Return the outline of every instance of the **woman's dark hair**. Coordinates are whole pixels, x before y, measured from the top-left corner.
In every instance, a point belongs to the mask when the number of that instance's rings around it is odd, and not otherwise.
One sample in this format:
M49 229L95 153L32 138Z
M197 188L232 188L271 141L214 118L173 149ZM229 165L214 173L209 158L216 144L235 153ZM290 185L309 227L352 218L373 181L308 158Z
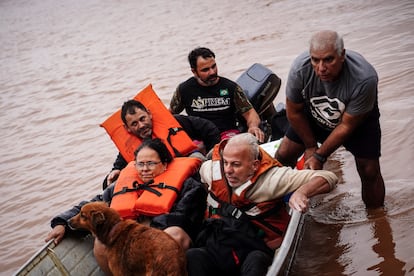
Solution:
M157 152L159 156L162 163L167 164L171 162L172 162L173 158L171 154L166 146L162 141L161 139L157 138L153 139L144 139L144 140L141 144L136 150L134 154L135 154L135 159L137 155L143 148L148 148L152 149Z

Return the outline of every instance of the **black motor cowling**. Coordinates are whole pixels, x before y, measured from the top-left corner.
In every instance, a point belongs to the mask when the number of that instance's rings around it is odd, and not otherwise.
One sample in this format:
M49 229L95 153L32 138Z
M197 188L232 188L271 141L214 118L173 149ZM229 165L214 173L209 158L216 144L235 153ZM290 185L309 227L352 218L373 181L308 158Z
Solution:
M272 133L271 126L272 118L275 116L276 112L273 102L279 92L281 84L281 79L269 69L259 63L255 63L246 70L236 81L244 91L245 94L252 104L256 111L259 115L262 122L261 127L266 135L266 141L270 140ZM246 130L246 124L243 118L240 116L239 122L240 122L239 126L242 132Z

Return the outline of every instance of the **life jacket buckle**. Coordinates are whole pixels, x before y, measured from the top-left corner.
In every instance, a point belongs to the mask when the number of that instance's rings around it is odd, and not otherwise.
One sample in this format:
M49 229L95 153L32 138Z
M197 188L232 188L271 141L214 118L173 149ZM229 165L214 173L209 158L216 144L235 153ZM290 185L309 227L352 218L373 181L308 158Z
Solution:
M238 209L236 208L235 207L231 213L231 215L237 219L238 219L242 216L242 212Z
M170 135L174 135L178 133L179 129L178 127L174 127L169 129L169 133Z

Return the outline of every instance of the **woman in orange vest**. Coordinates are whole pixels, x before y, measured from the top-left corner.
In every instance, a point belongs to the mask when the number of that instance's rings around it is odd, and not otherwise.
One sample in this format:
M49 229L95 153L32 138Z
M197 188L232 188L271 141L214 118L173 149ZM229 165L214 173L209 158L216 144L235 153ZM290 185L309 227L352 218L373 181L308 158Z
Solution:
M101 195L95 197L90 201L104 201L109 203L111 207L118 210L123 217L135 219L143 224L147 224L153 227L161 229L172 236L186 251L189 247L200 229L206 207L206 191L204 187L199 181L198 169L201 162L198 158L184 157L173 158L166 146L159 138L146 140L138 147L135 153L135 161L131 161L129 165L121 172L118 181L107 187ZM78 205L52 219L51 223L52 231L48 234L46 241L54 239L55 243L59 243L66 231L73 231L68 226L68 220L80 212L80 208L88 201L83 201ZM94 253L98 263L103 271L108 271L104 245L95 238Z

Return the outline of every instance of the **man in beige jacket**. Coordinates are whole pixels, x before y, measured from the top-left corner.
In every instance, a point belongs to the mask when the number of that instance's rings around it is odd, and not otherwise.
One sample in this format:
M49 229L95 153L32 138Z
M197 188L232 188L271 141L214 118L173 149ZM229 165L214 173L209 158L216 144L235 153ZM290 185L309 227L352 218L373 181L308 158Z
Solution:
M200 170L202 182L207 184L209 192L208 201L208 212L209 216L196 242L196 248L192 248L187 252L189 275L254 275L264 275L272 260L273 250L280 246L289 221L283 199L285 195L292 193L289 202L290 207L304 213L309 207L309 201L312 196L329 192L334 188L338 180L334 173L323 170L296 170L282 166L259 146L257 140L252 134L244 133L235 136L215 147L212 160L204 162Z

